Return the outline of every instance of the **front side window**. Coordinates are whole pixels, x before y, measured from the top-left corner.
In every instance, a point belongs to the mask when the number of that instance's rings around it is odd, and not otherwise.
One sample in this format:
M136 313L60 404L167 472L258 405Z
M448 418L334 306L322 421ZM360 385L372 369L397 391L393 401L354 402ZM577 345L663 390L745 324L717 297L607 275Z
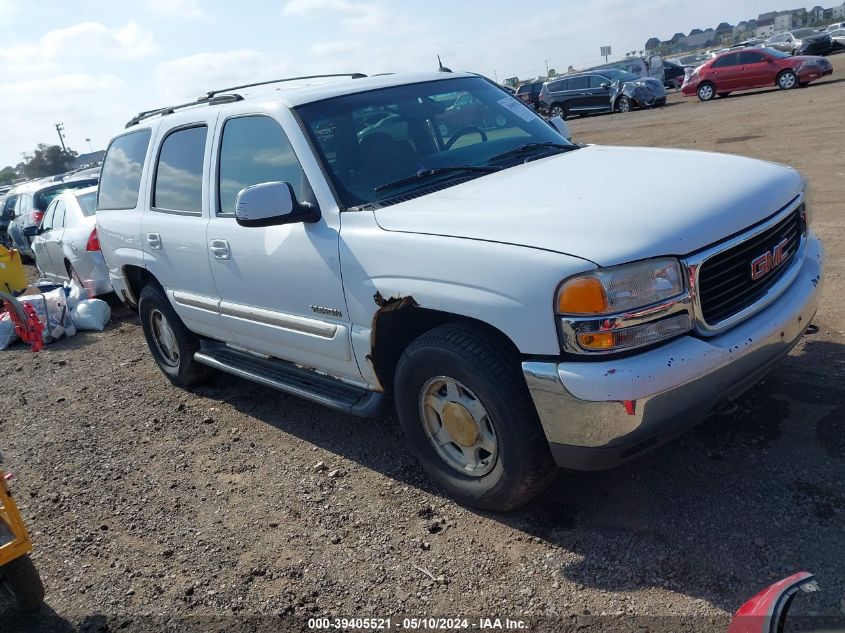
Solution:
M542 152L554 151L548 144L564 145L563 151L574 148L520 100L505 94L495 85L482 78L466 77L405 85L340 96L299 106L297 110L339 197L347 207L390 199L423 186L444 185L450 180L484 176L483 171L510 167L525 160L529 153L513 152L523 146ZM430 170L436 172L423 178L416 177ZM395 183L409 179L403 186Z
M207 127L204 125L172 131L162 142L156 167L152 207L161 210L200 214L202 210L203 169L207 132Z
M234 214L237 194L246 187L265 182L286 182L290 184L299 201L315 202L301 166L288 139L280 125L268 116L244 116L227 120L222 133L218 175L218 194L219 214Z
M739 62L741 64L754 64L763 62L767 59L763 55L758 52L750 51L744 51L740 53Z
M109 147L103 164L100 181L97 205L98 209L134 209L138 202L143 166L151 135L150 129L143 129L119 137L113 140Z

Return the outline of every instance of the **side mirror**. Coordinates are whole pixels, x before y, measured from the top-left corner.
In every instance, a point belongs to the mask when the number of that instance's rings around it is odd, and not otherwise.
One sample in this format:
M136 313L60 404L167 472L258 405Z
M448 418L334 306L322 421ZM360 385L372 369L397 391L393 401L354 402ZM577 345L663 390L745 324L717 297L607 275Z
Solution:
M610 87L610 83L606 82L604 82L600 84L601 89L602 88L607 89Z
M321 217L319 209L308 203L298 203L290 184L286 182L268 182L257 184L243 189L237 194L235 209L235 216L238 224L245 227L261 227L294 223L310 223L318 221Z
M37 236L40 232L39 227L35 225L31 225L23 228L22 232L25 237L29 238L33 238Z
M549 120L549 124L566 140L571 142L571 133L566 123L559 115L550 119Z

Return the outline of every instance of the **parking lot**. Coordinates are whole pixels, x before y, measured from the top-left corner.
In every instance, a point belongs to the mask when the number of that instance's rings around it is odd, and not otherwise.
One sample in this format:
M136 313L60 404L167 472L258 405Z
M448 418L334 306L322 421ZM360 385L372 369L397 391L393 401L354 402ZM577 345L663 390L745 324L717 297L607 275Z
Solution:
M171 387L152 362L135 314L118 307L105 333L84 333L52 345L34 356L21 345L0 354L4 399L0 420L17 500L34 536L33 558L47 587L47 607L32 628L62 631L74 626L134 629L148 617L219 616L226 627L246 616L267 615L269 619L315 615L395 617L433 615L511 616L577 626L577 617L682 616L705 629L725 630L728 614L764 586L799 569L816 573L821 589L807 611L827 616L845 613L845 280L845 153L845 55L833 56L834 74L803 89L741 93L705 104L673 93L664 109L568 120L575 142L657 146L733 153L795 165L810 181L814 226L828 249L827 279L822 304L806 340L727 415L711 418L686 436L626 466L600 473L560 473L550 491L526 508L503 516L464 509L434 489L406 447L395 418L367 420L341 415L223 374L190 393ZM643 173L641 190L629 192L631 212L647 214L649 198L676 197L679 214L685 209L674 184L697 179L695 173ZM700 197L719 187L719 182L700 182Z

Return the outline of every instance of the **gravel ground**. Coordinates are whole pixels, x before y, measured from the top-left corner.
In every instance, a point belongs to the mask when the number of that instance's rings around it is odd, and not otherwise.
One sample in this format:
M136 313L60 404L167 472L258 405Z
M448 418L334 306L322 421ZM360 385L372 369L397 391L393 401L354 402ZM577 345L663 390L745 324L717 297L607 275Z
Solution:
M613 628L725 630L728 614L762 587L799 569L814 571L823 590L805 605L805 613L837 616L845 609L845 322L843 315L845 132L842 117L845 54L834 58L835 75L802 90L754 92L704 104L673 94L663 110L571 120L576 141L682 147L738 153L793 164L811 179L816 226L829 252L826 289L814 332L727 416L714 417L680 439L631 464L603 473L561 473L547 494L519 512L496 516L462 508L433 488L406 448L395 417L371 420L346 417L222 374L191 393L172 387L157 370L147 350L135 315L119 307L104 333L83 333L34 355L20 345L0 353L2 446L20 507L34 536L33 558L48 590L44 612L23 622L0 621L0 630L66 631L255 630L306 629L308 617L394 617L454 616L523 618L537 629ZM644 187L654 182L665 195L674 195L675 184L696 174L645 174Z

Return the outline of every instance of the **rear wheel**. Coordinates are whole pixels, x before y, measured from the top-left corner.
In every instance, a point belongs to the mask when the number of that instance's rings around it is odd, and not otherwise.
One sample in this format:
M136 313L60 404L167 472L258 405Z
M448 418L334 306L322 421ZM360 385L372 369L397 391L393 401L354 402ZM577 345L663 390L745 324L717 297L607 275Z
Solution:
M702 101L708 101L713 99L716 96L715 87L711 82L705 82L698 86L697 93L698 98Z
M784 70L777 76L777 85L779 89L786 90L794 88L797 86L798 82L797 76L793 70Z
M40 576L28 554L19 557L0 567L0 587L14 607L18 610L24 612L29 612L37 610L43 602L45 591Z
M554 104L550 107L549 114L550 118L559 117L565 120L568 114L565 108L560 104Z
M462 324L446 324L421 335L403 353L396 370L394 389L399 420L415 456L434 481L454 497L469 505L488 510L507 511L524 504L543 489L556 471L549 448L519 366L519 360L495 337Z
M208 368L194 361L194 355L200 348L200 338L187 329L160 288L155 285L146 285L139 296L139 314L144 334L149 348L158 366L173 384L182 387L188 387L202 381L208 374Z

